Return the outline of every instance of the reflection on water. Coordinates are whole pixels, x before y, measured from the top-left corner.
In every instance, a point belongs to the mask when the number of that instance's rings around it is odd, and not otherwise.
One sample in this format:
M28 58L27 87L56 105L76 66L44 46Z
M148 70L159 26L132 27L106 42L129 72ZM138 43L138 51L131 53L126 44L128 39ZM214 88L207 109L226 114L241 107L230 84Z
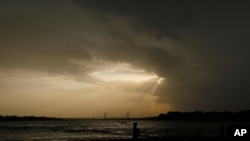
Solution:
M134 120L130 120L123 122L116 120L69 120L67 121L4 121L0 122L0 136L2 140L76 140L74 139L81 140L112 139L130 139L132 136L132 132L133 124ZM221 132L220 128L221 124L220 122L199 122L177 121L162 121L140 120L136 120L136 121L141 132L141 138L156 137L190 136L200 136L209 137L220 136Z

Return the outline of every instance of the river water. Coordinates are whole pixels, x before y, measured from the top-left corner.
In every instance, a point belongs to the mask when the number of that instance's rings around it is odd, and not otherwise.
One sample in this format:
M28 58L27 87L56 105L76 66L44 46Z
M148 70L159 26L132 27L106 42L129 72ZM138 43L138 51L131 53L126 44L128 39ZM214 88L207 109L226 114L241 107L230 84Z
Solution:
M0 121L0 134L1 140L25 141L28 140L38 141L43 140L53 141L88 140L99 140L122 139L131 139L132 130L133 126L133 122L137 122L140 130L141 134L140 138L163 137L176 137L174 136L189 137L195 136L204 137L216 137L221 135L221 122L209 122L171 121L164 121L142 120L130 120L126 121L112 120L64 120L60 121Z

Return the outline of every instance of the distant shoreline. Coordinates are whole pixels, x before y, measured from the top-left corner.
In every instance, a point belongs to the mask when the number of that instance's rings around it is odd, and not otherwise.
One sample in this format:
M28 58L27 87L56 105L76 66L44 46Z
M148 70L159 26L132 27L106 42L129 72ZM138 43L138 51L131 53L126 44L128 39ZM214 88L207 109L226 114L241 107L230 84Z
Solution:
M199 111L191 112L181 112L177 111L173 112L171 111L165 114L160 114L159 116L155 117L150 117L130 118L105 118L107 119L101 118L59 118L55 117L35 116L20 116L12 115L10 116L6 115L4 116L0 115L0 121L43 121L62 120L157 120L176 121L220 121L225 122L229 121L246 122L250 122L250 110L244 110L246 111L234 112L230 112L226 111L222 112L214 112L216 111L208 112L203 112Z

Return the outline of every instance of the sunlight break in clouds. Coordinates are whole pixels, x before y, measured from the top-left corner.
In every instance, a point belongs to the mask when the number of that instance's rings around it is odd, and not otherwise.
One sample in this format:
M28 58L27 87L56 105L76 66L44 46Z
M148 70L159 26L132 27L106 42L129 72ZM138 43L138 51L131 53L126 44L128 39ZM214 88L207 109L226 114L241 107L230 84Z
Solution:
M125 64L117 67L116 68L114 67L111 69L107 70L103 70L95 71L89 74L92 76L103 81L111 82L114 81L119 81L138 82L142 82L158 77L158 76L152 73L145 72L145 70L139 69L135 69L130 66L130 65Z
M120 102L114 105L123 105L122 107L126 109L127 111L132 112L131 116L148 116L148 114L152 115L156 115L161 112L163 112L167 109L170 109L170 105L165 103L158 103L157 101L158 97L157 94L160 90L164 82L165 78L161 78L152 72L151 73L135 67L127 63L107 63L107 65L101 69L93 71L89 75L97 79L96 81L100 81L102 85L100 86L113 90L109 92L111 97L107 97L107 99L112 100L113 104L115 100Z
M93 81L83 80L77 80L70 75L61 75L63 74L52 75L48 73L23 70L13 70L7 73L1 73L0 78L1 87L0 91L2 94L0 97L1 101L0 106L0 110L9 115L17 114L18 115L35 115L58 116L59 110L62 117L88 117L101 118L103 112L107 112L110 117L121 117L125 112L129 112L132 117L140 117L149 116L154 116L169 109L170 105L162 103L157 103L158 96L156 94L161 87L163 78L161 78L156 75L134 67L127 63L114 63L106 62L103 66L99 66L97 70L93 68L93 70L89 77L97 78Z

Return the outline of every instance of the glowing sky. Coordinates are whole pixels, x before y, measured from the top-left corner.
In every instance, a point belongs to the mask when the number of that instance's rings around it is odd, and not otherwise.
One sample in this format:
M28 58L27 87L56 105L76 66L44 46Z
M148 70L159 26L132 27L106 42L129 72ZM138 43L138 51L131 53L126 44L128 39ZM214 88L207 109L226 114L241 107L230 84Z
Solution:
M170 111L193 111L197 110L206 111L238 111L250 108L249 82L250 62L249 51L250 15L250 5L248 1L228 1L224 2L206 1L171 1L159 0L155 1L139 0L135 1L131 0L107 0L103 1L97 0L74 0L70 1L62 0L39 0L35 1L29 0L1 0L0 6L0 115L21 115L79 117L102 117L105 111L108 117L125 117L128 111L131 117L153 116Z

